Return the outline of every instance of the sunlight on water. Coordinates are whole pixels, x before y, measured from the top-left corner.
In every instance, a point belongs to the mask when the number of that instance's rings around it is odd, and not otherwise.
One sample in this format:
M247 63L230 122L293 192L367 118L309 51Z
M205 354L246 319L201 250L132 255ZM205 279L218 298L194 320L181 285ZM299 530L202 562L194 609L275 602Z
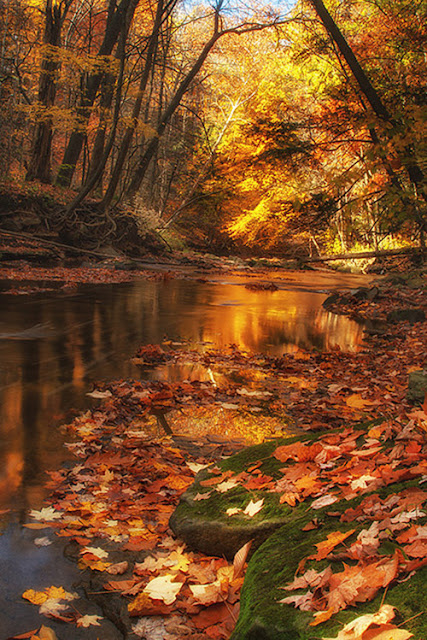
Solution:
M225 348L232 344L247 352L260 352L276 355L312 350L357 350L362 340L363 328L346 318L327 313L321 305L327 294L318 292L325 286L324 276L302 274L300 282L294 279L293 288L282 273L287 289L272 291L251 291L238 281L225 283L172 280L165 282L142 281L124 285L82 286L76 294L53 293L35 296L1 295L0 330L0 510L13 502L14 509L23 512L41 502L46 469L57 468L67 455L63 445L63 430L57 427L67 419L67 411L72 408L79 410L95 405L86 395L95 380L147 376L173 381L185 379L209 379L212 374L190 362L186 368L169 366L144 374L130 361L141 344L171 343L173 348ZM253 441L268 437L281 427L264 422ZM245 437L243 419L235 429L235 437ZM227 420L227 414L218 415L216 421ZM200 420L200 428L206 429L207 420ZM330 284L335 285L334 276L328 276Z

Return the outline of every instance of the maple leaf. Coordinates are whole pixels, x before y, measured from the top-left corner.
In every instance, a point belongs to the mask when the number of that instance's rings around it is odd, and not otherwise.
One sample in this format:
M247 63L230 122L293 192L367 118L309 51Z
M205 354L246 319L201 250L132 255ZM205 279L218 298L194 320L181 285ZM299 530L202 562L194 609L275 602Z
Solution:
M286 590L294 590L301 589L309 587L317 587L321 586L327 582L332 574L332 570L330 566L327 566L323 571L319 572L313 569L307 570L302 576L295 578L293 582L289 584L282 588Z
M63 612L68 610L68 605L62 602L58 599L52 598L48 598L39 608L39 614L55 617L59 614Z
M63 515L63 513L57 511L52 507L45 507L40 510L31 510L29 516L37 520L50 521L60 519Z
M48 598L47 594L44 592L39 592L32 589L27 589L22 595L22 597L28 600L33 604L39 605L45 602Z
M313 594L311 591L307 591L305 594L289 596L277 601L278 603L283 604L293 604L297 608L303 611L308 611L312 610L313 602Z
M243 512L244 514L250 516L248 517L252 517L256 514L262 509L264 503L264 499L262 498L256 502L250 501Z
M178 571L187 572L189 565L191 561L190 557L186 554L181 552L181 550L174 550L165 560L164 566L170 567L174 571Z
M184 584L180 582L174 582L175 576L168 574L164 576L159 576L151 580L145 587L143 592L147 594L150 598L163 601L167 605L172 604L176 599L177 595Z
M335 547L343 542L343 541L354 533L355 529L352 529L346 532L333 532L327 535L327 539L320 542L315 545L318 549L317 555L313 556L309 556L309 558L313 558L318 561L324 559Z
M226 510L226 514L229 516L232 516L237 514L238 513L242 512L242 510L241 508L233 507L235 508L231 507Z
M210 490L209 492L201 493L197 493L193 498L194 501L199 501L207 499L210 497L212 492Z
M347 605L366 601L372 599L380 588L388 586L397 576L399 569L399 564L402 558L401 552L398 549L392 557L386 556L370 563L360 564L351 567L346 565L344 571L332 575L328 584L330 590L327 596L328 608L332 608L336 611L346 608Z
M384 603L376 613L363 615L346 624L334 638L322 638L322 640L406 640L414 635L405 630L388 623L395 616L393 607Z
M52 586L45 589L45 593L47 594L48 598L60 599L68 601L71 601L79 597L77 593L71 593L64 590L63 587L58 587Z
M95 614L94 615L90 615L86 614L86 615L82 616L76 620L77 627L78 627L101 626L99 620L100 620L104 619L100 616Z
M231 479L218 484L215 488L219 493L224 493L235 487L239 484L236 480Z

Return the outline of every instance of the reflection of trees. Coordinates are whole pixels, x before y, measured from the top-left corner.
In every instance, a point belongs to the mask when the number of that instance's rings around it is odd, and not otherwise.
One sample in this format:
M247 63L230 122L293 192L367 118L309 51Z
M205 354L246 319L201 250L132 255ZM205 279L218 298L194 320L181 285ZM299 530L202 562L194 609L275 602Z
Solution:
M69 408L81 409L93 403L85 395L90 380L138 376L138 370L130 362L130 358L141 343L160 343L165 337L212 343L215 348L236 344L241 350L276 353L303 348L329 349L337 344L345 350L360 341L361 329L353 322L322 310L320 306L324 296L307 291L254 292L237 285L224 285L183 280L144 281L112 286L82 287L78 295L51 298L13 299L9 296L2 308L2 331L6 321L10 330L25 329L36 323L50 326L51 334L35 340L12 340L0 343L3 363L11 363L0 370L0 436L4 444L0 462L0 502L4 497L1 490L8 487L11 493L21 485L23 503L34 501L38 486L44 483L43 469L57 467L66 454L62 447L62 436L52 424ZM163 370L162 376L181 377L199 375L194 369L177 371L172 368Z

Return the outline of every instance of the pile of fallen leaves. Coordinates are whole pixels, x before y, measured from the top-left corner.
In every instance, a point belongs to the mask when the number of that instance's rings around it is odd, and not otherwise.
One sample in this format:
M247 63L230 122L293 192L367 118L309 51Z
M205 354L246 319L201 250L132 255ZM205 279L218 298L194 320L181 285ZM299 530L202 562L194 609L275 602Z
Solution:
M69 538L80 549L76 552L80 569L90 569L97 590L120 594L126 601L130 628L138 637L144 637L149 629L164 633L163 638L174 638L203 633L203 637L228 638L237 618L239 593L243 580L243 571L249 546L243 548L232 564L221 558L211 558L187 550L184 544L172 538L168 526L168 520L184 490L193 482L195 473L213 459L192 461L191 454L174 446L170 439L157 440L143 432L138 423L119 422L113 408L109 405L102 410L90 412L77 418L69 427L79 439L67 446L83 461L72 468L50 473L53 492L49 506L30 514L37 522L29 526L33 528L48 526L55 528L59 536ZM40 613L54 619L82 626L99 625L99 616L82 616L73 609L71 601L78 596L53 587L41 593L28 589L22 596L40 607ZM210 446L214 456L216 446ZM160 619L151 616L168 616Z
M369 494L355 507L337 513L346 531L336 531L317 544L317 552L309 555L301 565L294 581L282 587L295 592L282 602L314 613L317 624L344 608L369 599L374 593L426 564L425 505L427 494L422 486L407 487L382 499L374 492L395 482L419 481L426 476L425 449L426 416L423 411L407 419L406 384L409 371L425 367L426 324L405 324L390 327L386 334L367 336L366 347L357 353L308 353L302 351L278 357L244 353L233 347L226 351L195 352L147 345L138 354L142 366L197 363L209 370L208 380L171 383L156 381L118 381L99 385L92 395L103 400L102 406L77 418L69 427L75 438L68 446L80 460L76 466L51 473L51 506L32 512L33 526L50 526L74 545L80 568L91 571L93 591L119 595L126 603L123 624L140 638L158 632L162 638L228 638L238 616L238 601L248 547L237 553L234 563L192 552L170 534L169 519L184 491L193 483L196 472L216 460L225 447L179 448L171 438L156 439L149 427L151 415L160 418L200 406L213 406L234 416L243 411L255 418L262 414L286 416L304 430L342 427L361 419L380 417L384 421L364 435L348 426L340 433L322 435L317 442L278 446L274 455L282 469L278 478L264 473L259 463L238 474L225 473L211 466L209 490L197 500L204 501L214 491L224 493L242 485L249 493L246 507L224 514L228 519L262 517L265 492L274 495L286 510L310 501L310 509L327 509L339 502ZM24 594L45 615L83 627L100 624L97 616L81 616L71 604L75 595L51 589L40 592L29 590ZM360 622L361 633L349 627L338 638L381 638L370 632L391 621L391 611L381 609L376 618ZM345 564L341 571L311 565L332 558ZM383 544L393 542L393 553L384 553ZM425 306L425 295L416 293L418 305ZM307 531L318 527L315 516L307 526ZM404 639L397 634L383 637Z

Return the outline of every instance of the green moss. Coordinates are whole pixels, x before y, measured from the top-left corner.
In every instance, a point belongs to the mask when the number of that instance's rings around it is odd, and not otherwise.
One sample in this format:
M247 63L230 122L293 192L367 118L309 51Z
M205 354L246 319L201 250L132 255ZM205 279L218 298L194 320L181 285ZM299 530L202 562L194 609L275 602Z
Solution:
M327 516L328 507L319 511L320 529L308 532L302 531L302 527L312 517L313 512L308 511L305 518L290 519L255 552L249 563L241 596L240 616L231 640L249 640L258 636L267 640L309 640L336 636L343 625L360 615L377 611L384 599L384 589L373 600L342 611L317 627L310 626L313 616L312 612L304 612L288 604L278 604L280 600L290 595L301 594L307 590L290 592L280 589L293 580L300 562L316 552L315 544L326 539L328 534L338 530L342 532L357 529L347 541L354 541L359 531L371 524L364 522L341 523L337 517ZM397 623L403 622L403 626L414 634L416 640L427 638L426 591L427 567L412 575L409 582L393 585L388 588L385 601L397 608ZM320 561L306 561L305 569L314 568L320 572L329 562L336 573L343 569L342 561ZM417 484L416 480L390 486L376 493L382 498ZM351 507L355 507L367 494L349 501L334 504L334 512L338 514ZM386 541L380 546L379 555L393 553L397 546L391 541Z
M339 547L335 558L319 561L306 558L316 553L316 543L324 541L330 532L355 530L345 544L354 542L359 532L371 526L371 519L341 522L340 516L349 509L354 509L370 495L375 494L382 500L409 487L419 486L419 477L380 488L370 493L362 493L350 500L342 499L330 506L313 510L309 499L292 507L280 503L280 494L262 490L250 491L240 484L223 494L200 482L216 477L208 469L199 474L177 510L178 519L197 521L199 530L204 528L214 536L223 528L217 539L235 537L236 541L254 538L254 553L250 559L241 596L241 611L231 640L313 640L336 636L344 624L365 613L374 613L381 605L385 595L381 589L375 599L344 610L318 626L311 626L314 612L305 612L278 601L290 595L302 595L305 591L288 592L281 588L292 581L302 560L306 569L314 568L319 572L330 563L335 574L344 569ZM410 577L408 582L389 585L384 601L396 607L396 623L414 633L414 640L427 639L426 588L427 567ZM217 472L232 471L235 475L249 470L256 464L256 470L275 479L282 477L281 468L295 464L292 460L284 463L272 456L277 447L295 442L314 442L319 434L311 433L267 442L246 449L220 463ZM264 507L252 518L241 513L228 517L225 512L229 507L245 508L250 500L255 501L264 498ZM381 419L351 426L361 433L356 442L361 446L366 443L365 435L369 428L381 423ZM378 554L392 556L398 547L394 539L385 538L378 550ZM208 500L194 500L195 494L211 491ZM318 528L307 531L302 529L315 519ZM383 449L393 449L394 441L385 440ZM427 523L427 517L418 519L418 524ZM189 527L189 538L196 530Z

